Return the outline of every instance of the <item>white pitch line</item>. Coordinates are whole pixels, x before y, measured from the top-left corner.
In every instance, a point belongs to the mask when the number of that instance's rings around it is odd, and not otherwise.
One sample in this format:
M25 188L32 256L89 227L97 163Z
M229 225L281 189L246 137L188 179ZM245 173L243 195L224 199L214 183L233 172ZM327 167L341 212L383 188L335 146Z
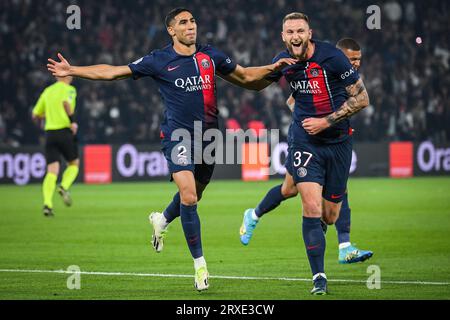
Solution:
M193 278L193 275L169 274L147 273L137 273L115 272L100 272L80 271L79 274L88 275L115 276L153 277L176 278ZM210 275L210 278L220 279L243 280L259 280L282 281L290 281L311 282L311 279L301 278L275 277L265 277L243 276L232 276ZM0 269L0 273L46 273L69 274L73 274L76 272L64 270L37 270L15 269ZM381 284L399 284L422 285L450 285L450 282L441 282L419 281L391 281L380 281ZM366 280L336 279L327 279L331 282L366 283Z

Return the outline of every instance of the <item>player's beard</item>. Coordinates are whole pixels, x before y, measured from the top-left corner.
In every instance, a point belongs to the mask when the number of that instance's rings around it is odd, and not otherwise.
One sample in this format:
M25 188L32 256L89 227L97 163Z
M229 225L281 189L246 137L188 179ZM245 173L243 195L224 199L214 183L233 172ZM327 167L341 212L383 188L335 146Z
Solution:
M300 51L296 50L294 52L294 48L296 49L298 48L294 47L290 42L289 45L289 50L292 56L300 60L304 60L305 59L308 48L309 40L305 41L303 41L301 45L298 49L300 49Z

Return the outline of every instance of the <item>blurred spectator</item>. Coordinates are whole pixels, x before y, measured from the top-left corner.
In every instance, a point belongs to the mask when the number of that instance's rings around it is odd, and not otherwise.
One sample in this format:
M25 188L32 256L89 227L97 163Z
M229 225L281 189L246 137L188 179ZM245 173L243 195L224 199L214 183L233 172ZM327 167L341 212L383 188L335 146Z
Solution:
M189 5L197 19L199 30L198 43L211 43L231 55L235 61L244 66L269 64L274 56L284 48L280 35L282 17L293 10L303 11L310 16L314 37L334 43L342 37L352 37L362 44L363 52L362 72L371 100L371 106L352 119L356 141L409 140L433 139L441 142L450 140L450 118L448 89L450 85L449 61L450 56L448 24L449 1L408 1L390 0L380 5L382 16L381 30L367 30L366 25L366 8L374 2L367 0L298 1L290 0L216 0L212 1L192 0ZM61 51L73 64L80 65L103 63L121 65L129 63L170 42L163 23L164 15L173 8L179 5L179 1L171 0L98 1L78 0L77 4L81 9L81 30L68 30L65 25L67 17L66 8L73 2L68 0L29 1L2 0L0 7L0 144L16 146L38 143L43 133L30 122L30 111L43 88L53 81L46 69L46 60ZM129 80L111 83L98 83L77 79L79 91L78 113L82 143L151 143L159 141L159 128L163 107L156 85L150 78L136 82ZM260 93L252 93L218 80L218 106L222 123L231 127L238 125L247 130L249 121L254 120L264 124L268 128L279 128L282 136L286 136L291 117L284 101L289 94L289 84L283 80Z

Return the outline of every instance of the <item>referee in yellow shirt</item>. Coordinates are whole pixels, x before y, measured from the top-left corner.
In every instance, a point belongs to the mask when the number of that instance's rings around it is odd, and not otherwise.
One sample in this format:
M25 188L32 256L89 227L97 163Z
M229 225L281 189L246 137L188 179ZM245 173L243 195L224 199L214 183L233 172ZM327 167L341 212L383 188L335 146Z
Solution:
M57 78L57 82L46 88L40 97L32 112L33 119L45 119L45 128L46 134L45 153L47 164L47 173L43 182L43 191L44 205L43 212L45 216L49 217L53 216L53 197L60 168L60 156L62 155L67 162L67 167L63 174L62 181L58 189L58 193L62 196L64 203L69 207L72 203L72 199L68 191L78 175L79 169L79 162L77 140L76 135L78 127L73 117L76 104L76 89L71 84L73 77Z

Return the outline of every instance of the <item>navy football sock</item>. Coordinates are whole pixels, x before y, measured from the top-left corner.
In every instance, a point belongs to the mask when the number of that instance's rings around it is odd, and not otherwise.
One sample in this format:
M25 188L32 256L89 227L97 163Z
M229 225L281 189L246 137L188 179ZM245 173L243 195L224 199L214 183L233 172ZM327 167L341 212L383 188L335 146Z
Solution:
M339 217L335 223L336 228L338 237L338 240L339 244L347 242L350 242L350 234L351 214L351 210L349 206L348 199L348 194L346 193L343 198L343 200L340 212Z
M201 238L201 231L200 220L197 211L197 205L190 206L186 206L182 204L180 206L180 213L181 221L187 243L189 247L192 257L195 259L203 256Z
M281 189L282 185L278 185L278 186L273 187L266 195L263 199L255 209L255 212L256 216L261 217L266 213L269 212L279 206L281 202L285 200L281 192Z
M312 273L314 275L318 273L324 273L324 256L326 244L325 237L321 227L320 218L315 218L303 217L302 229L303 231L303 237Z
M170 203L163 213L165 218L166 218L167 222L168 223L172 222L174 219L180 216L180 196L178 191L173 198L172 202Z

